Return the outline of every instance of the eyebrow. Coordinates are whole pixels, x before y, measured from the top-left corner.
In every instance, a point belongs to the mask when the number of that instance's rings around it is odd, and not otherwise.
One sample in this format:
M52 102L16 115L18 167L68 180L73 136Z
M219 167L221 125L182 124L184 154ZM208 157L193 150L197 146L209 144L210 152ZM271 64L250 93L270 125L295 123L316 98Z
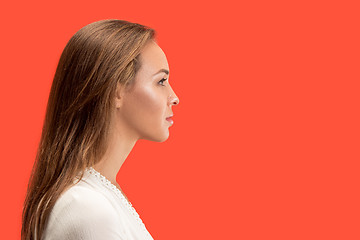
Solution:
M153 75L154 76L162 72L167 73L165 74L169 75L169 70L165 69L160 69L158 72Z

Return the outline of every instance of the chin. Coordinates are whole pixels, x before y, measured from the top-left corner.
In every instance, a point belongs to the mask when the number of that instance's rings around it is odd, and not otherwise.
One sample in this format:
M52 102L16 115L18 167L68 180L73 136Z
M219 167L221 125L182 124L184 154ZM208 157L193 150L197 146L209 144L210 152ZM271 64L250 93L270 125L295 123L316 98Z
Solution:
M168 135L161 137L163 138L159 138L158 140L154 140L157 142L164 142L169 138L169 134L166 134Z
M158 134L157 136L150 136L142 138L143 139L155 142L165 142L169 137L169 131L165 132L167 133Z

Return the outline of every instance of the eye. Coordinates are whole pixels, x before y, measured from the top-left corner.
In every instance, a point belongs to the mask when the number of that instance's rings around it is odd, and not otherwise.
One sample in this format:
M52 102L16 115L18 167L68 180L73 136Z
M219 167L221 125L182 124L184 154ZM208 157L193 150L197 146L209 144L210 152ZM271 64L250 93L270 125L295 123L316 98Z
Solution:
M167 80L167 78L164 78L160 80L160 81L158 82L162 84L159 85L166 86L162 83Z

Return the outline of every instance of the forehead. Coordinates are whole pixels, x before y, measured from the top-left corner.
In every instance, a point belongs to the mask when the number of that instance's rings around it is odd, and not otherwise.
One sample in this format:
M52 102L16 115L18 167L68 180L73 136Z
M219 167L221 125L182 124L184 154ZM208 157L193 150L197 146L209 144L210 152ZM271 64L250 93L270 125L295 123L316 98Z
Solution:
M141 67L140 70L144 73L152 75L159 71L161 69L169 69L167 59L165 54L159 46L152 40L145 45L145 46L142 50L139 57L141 63Z

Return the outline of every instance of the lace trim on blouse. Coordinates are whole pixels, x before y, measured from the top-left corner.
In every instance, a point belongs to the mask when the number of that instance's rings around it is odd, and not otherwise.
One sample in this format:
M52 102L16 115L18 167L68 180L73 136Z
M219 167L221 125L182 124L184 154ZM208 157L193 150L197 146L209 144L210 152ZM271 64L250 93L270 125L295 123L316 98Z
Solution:
M102 175L92 167L89 167L86 171L97 178L98 179L107 187L111 190L118 196L119 196L121 200L135 218L140 227L148 234L149 234L144 224L139 215L136 211L132 205L125 197L119 189L104 176Z

